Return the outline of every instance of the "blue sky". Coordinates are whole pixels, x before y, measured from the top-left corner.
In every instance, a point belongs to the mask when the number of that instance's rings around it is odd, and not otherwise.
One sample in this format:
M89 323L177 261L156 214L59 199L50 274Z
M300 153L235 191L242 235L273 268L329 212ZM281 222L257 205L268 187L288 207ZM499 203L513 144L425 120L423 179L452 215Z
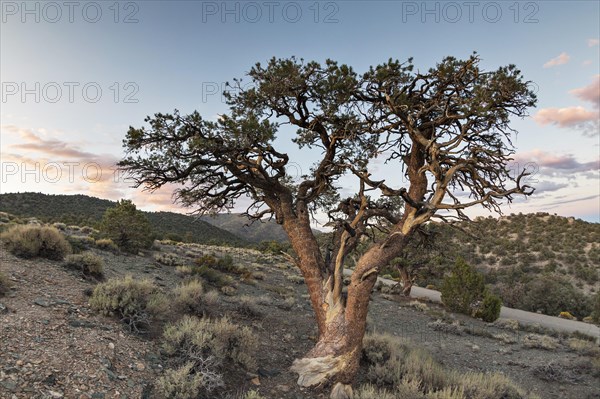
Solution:
M220 94L225 82L243 76L255 62L266 62L269 58L294 56L323 62L327 57L352 66L358 73L391 57L403 60L412 56L418 68L427 69L447 55L466 57L477 50L487 70L514 62L538 92L539 101L530 118L513 122L518 131L516 159L520 166L532 161L536 166L536 195L505 208L505 213L543 211L600 222L599 145L598 119L600 8L598 1L459 1L455 2L389 1L312 1L202 2L198 1L80 2L24 2L2 1L0 66L2 87L1 134L2 192L37 191L52 193L81 193L112 199L131 198L143 209L173 209L168 191L151 195L134 190L111 175L110 166L123 156L121 142L129 125L141 126L146 115L178 109L185 113L195 109L208 119L227 111ZM278 143L301 169L308 168L306 153L301 154L289 143L286 130L282 132ZM398 174L390 167L377 166L381 177L392 179ZM488 213L474 210L473 215Z

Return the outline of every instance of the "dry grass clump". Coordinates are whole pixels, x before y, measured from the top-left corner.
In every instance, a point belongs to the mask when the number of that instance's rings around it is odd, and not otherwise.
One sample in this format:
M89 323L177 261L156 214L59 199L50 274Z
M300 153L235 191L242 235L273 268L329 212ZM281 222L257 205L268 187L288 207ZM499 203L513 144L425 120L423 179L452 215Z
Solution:
M592 341L583 339L575 338L570 338L568 341L568 347L572 350L584 355L591 356L596 356L600 357L600 348L598 344Z
M191 266L184 265L182 266L177 266L175 270L175 273L180 276L182 276L182 277L191 275L193 272L193 270Z
M172 253L158 253L153 256L154 260L159 263L168 266L175 266L182 265L184 262L180 257Z
M266 399L264 396L260 395L257 391L251 390L252 391L248 391L241 399Z
M118 247L111 239L107 239L106 238L102 239L99 239L95 241L95 245L98 249L115 252L118 252Z
M66 266L72 268L79 270L85 275L90 275L96 277L102 277L104 268L104 263L103 259L99 256L91 252L86 252L79 254L71 254L66 257L65 262Z
M215 291L205 292L200 281L196 280L190 280L180 284L173 290L174 298L174 303L182 312L203 315L210 314L210 310L216 303L218 299L218 295Z
M422 312L427 312L429 309L428 305L424 303L417 301L413 301L409 302L408 306L412 307Z
M166 327L164 334L164 343L163 348L168 355L178 357L186 362L198 358L214 357L214 366L235 365L240 366L247 370L252 370L257 367L254 355L258 347L258 339L248 327L244 327L233 323L226 317L220 319L212 320L205 318L201 319L193 316L184 316L181 320Z
M552 350L558 348L559 344L558 340L552 337L546 335L532 334L528 334L524 336L522 341L524 346L531 348L535 348L547 350Z
M210 362L202 362L198 364L194 362L188 362L178 368L166 370L164 374L158 381L156 387L158 394L165 398L172 399L196 399L202 391L210 392L219 387L223 386L223 379L221 375L211 370L211 366Z
M355 393L355 399L484 399L527 398L524 392L508 379L500 374L467 373L462 375L450 370L446 370L442 366L435 362L429 353L416 347L408 340L388 335L368 334L363 341L363 359L368 369L366 375L368 384L359 387Z
M520 329L520 325L518 321L513 319L497 319L494 323L494 325L500 328L516 331Z
M52 226L61 231L65 231L67 227L65 223L55 222L57 223L53 223Z
M301 276L296 275L294 274L290 274L292 275L287 275L287 280L295 284L301 285L299 284L304 284L304 278Z
M122 279L111 279L104 283L97 285L90 299L90 306L94 309L108 316L115 316L128 326L131 331L136 333L146 331L150 326L152 322L161 318L165 315L168 309L168 300L150 280L137 281L130 275Z
M0 239L5 243L7 250L17 256L24 258L29 258L40 257L52 260L61 260L68 254L72 252L71 247L63 235L57 229L53 227L29 225L17 225L4 232L0 235Z
M4 273L0 272L0 297L6 295L10 289L12 284L8 278Z
M253 297L246 295L241 295L237 300L237 311L244 316L251 318L256 318L261 316L262 314L259 308L258 309L258 304L257 300Z

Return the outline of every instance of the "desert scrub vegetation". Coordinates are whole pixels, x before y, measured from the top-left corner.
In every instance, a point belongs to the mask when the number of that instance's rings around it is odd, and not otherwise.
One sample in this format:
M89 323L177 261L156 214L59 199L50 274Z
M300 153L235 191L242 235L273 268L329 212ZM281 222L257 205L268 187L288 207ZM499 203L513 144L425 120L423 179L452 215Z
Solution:
M547 350L551 350L555 349L559 347L560 343L557 339L546 335L532 334L528 334L523 337L522 342L525 347L541 349Z
M153 255L153 259L157 262L164 265L169 266L178 266L183 265L185 261L181 258L175 254L171 253L158 253Z
M128 327L130 331L138 333L146 331L151 327L152 322L161 319L166 313L168 309L168 300L152 282L148 280L139 281L134 279L130 275L120 279L111 279L104 283L98 284L94 290L90 300L90 306L96 310L107 316L115 316Z
M79 270L85 275L89 275L100 279L103 275L104 267L104 263L103 258L91 252L87 251L80 254L74 254L68 255L65 259L65 265L70 268L74 269Z
M479 273L462 259L458 258L452 271L451 275L444 278L441 288L441 297L443 304L451 310L479 318L487 322L492 322L499 318L502 303L500 298L492 294L486 289L483 275Z
M98 249L108 251L114 252L118 252L118 248L116 244L110 239L99 239L95 240L95 245Z
M30 225L18 225L12 227L0 235L1 241L5 243L6 249L15 255L24 258L30 258L39 257L54 260L61 260L68 254L72 252L71 246L60 231L53 227Z
M141 249L150 248L154 241L151 226L146 217L141 211L137 210L135 205L129 200L120 200L115 207L107 209L102 218L100 225L100 231L105 237L110 239L123 251L136 254Z
M435 398L444 399L481 399L530 398L526 393L507 378L500 374L469 373L460 374L451 370L447 370L434 361L430 354L422 349L416 348L414 344L405 339L388 335L370 334L365 336L363 348L363 364L367 367L366 384L358 388L355 394L355 399L431 399Z
M2 272L0 272L0 297L1 297L7 294L10 289L12 284L11 285L10 281L6 275Z
M242 327L233 323L227 318L213 320L188 316L184 316L181 320L166 327L163 336L163 351L172 358L176 369L167 371L163 377L158 380L157 389L162 396L168 398L195 398L224 386L223 373L227 367L240 367L248 371L256 369L256 362L253 356L258 346L258 339L248 327Z
M218 295L215 291L205 292L201 282L193 279L184 282L180 284L173 290L175 306L181 311L185 313L189 313L201 315L205 315L210 314L212 308L218 300Z
M163 337L163 348L166 354L186 363L195 359L212 357L215 367L234 366L240 367L249 371L256 369L256 362L254 355L258 347L258 337L247 327L238 325L232 322L226 317L213 320L206 318L200 318L192 316L184 316L180 321L166 326Z

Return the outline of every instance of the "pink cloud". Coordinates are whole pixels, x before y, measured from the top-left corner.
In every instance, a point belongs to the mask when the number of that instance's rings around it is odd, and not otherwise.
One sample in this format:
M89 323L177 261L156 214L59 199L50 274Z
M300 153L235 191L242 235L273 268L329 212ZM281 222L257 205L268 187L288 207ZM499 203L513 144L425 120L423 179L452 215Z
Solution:
M600 107L600 74L594 76L592 83L584 87L571 90L569 93L575 96L581 100L593 103L597 109Z
M544 68L548 68L568 63L570 59L570 56L565 52L564 52L557 56L557 57L553 58L547 62L543 65Z
M580 106L571 106L573 107L557 108L548 108L540 109L533 117L536 122L541 126L545 126L549 124L555 124L561 127L576 127L590 122L594 123L598 123L599 113L596 111L590 111Z
M596 38L591 38L587 40L588 47L592 47L597 46L600 44L600 40Z
M571 154L567 154L563 155L555 154L538 149L534 149L533 151L518 153L514 155L514 162L522 166L533 162L541 168L547 168L555 171L559 171L571 173L594 171L600 169L600 159L589 162L580 162Z

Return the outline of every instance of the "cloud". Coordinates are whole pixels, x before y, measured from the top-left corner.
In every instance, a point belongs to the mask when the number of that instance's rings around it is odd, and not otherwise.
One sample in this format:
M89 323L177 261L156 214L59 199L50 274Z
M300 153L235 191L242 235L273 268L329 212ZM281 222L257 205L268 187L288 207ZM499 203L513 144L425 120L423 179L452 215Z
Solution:
M556 108L544 108L539 110L533 117L533 118L539 125L544 126L551 124L561 127L580 127L583 125L591 123L597 125L599 116L598 111L591 111L579 106L570 106L572 107Z
M570 61L570 56L565 52L561 53L561 54L545 63L543 66L545 68L549 68L560 65L566 64Z
M568 92L581 100L592 103L597 109L600 108L600 74L594 76L592 83L584 87L571 90Z
M570 185L567 183L561 183L550 181L541 181L533 184L535 188L535 194L547 193L550 192L560 190L560 189L568 187Z
M588 47L592 47L597 46L600 44L600 40L596 38L591 38L587 40Z
M539 149L535 149L528 152L518 153L514 155L514 162L522 166L530 163L534 163L541 168L546 168L569 171L572 172L584 172L596 170L600 167L600 159L595 161L582 163L576 160L572 154L561 155L553 154Z

